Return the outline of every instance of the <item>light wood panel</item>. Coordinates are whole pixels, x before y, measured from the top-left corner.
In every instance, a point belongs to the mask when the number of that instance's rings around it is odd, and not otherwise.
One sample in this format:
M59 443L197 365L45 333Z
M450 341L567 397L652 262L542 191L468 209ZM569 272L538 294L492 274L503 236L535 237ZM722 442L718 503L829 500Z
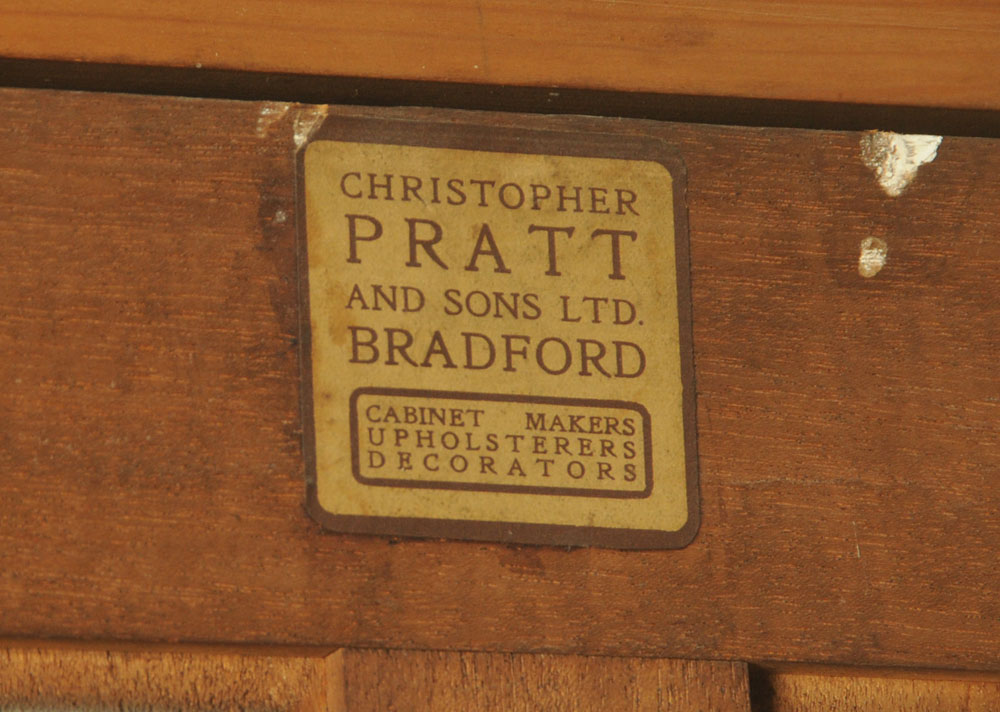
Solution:
M254 650L189 646L183 649L132 646L104 649L97 645L81 648L55 644L38 647L0 648L0 704L4 709L259 710L310 712L380 712L384 710L543 711L701 712L799 712L909 710L916 712L986 712L1000 707L1000 684L994 676L968 679L939 671L841 669L825 673L782 670L755 672L750 685L745 664L716 661L429 651L343 649L333 652L261 648Z
M127 710L141 712L174 709L189 712L228 710L254 710L260 712L327 712L331 675L323 658L256 655L205 651L191 652L88 650L49 648L16 648L0 650L0 707L6 710Z
M313 107L3 90L0 94L0 506L0 635L17 637L406 647L997 669L999 520L996 360L1000 322L995 286L1000 280L1000 212L992 186L1000 169L1000 146L996 141L945 138L937 157L900 198L888 198L860 158L859 134L629 123L676 146L687 167L703 524L695 543L680 551L630 552L388 539L323 533L304 513L295 292L293 134L318 113ZM601 130L602 121L446 114L449 121ZM858 275L859 245L871 235L888 242L888 263L872 280ZM433 112L370 112L419 119Z
M451 710L523 712L540 709L549 712L694 712L707 709L719 712L750 712L746 665L741 663L623 658L591 658L574 656L345 650L338 653L344 674L345 710L352 712L380 712L384 710Z
M260 712L383 712L387 710L479 712L525 712L532 710L587 712L667 712L750 712L746 665L740 663L537 655L408 651L340 650L327 656L300 656L205 649L171 650L109 650L50 647L0 649L0 705L3 709L160 710L253 710Z
M812 675L779 673L768 678L764 690L758 691L760 699L755 699L754 709L758 712L826 712L833 710L848 712L881 712L885 710L906 710L912 712L991 712L1000 708L1000 684L996 681L973 681L925 677L917 679L866 676L864 671L858 670L851 676Z
M17 0L0 1L0 56L78 61L536 86L571 87L684 94L928 106L1000 108L1000 88L993 69L1000 63L1000 7L971 0L943 3L926 0L895 0L886 3L842 2L776 2L772 0L713 0L707 3L613 2L602 0L560 0L546 3L451 0L336 1L332 2L244 0L207 3L188 0L173 3L45 0L27 5Z

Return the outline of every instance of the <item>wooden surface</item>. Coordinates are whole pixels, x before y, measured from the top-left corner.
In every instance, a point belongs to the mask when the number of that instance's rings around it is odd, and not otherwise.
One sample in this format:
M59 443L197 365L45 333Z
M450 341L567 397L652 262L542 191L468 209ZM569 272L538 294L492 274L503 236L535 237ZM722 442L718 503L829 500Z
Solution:
M1000 86L993 71L1000 61L1000 7L968 0L945 3L922 0L781 3L768 0L714 0L708 3L624 2L581 0L490 2L467 0L394 0L390 2L329 2L245 0L208 3L186 0L175 3L47 0L26 5L18 0L0 0L0 57L461 82L585 88L683 94L927 106L1000 109Z
M381 712L389 710L437 711L441 710L525 712L536 710L548 712L702 712L750 712L746 665L741 663L623 658L593 658L569 656L345 650L337 653L343 666L344 709L350 712Z
M929 670L914 677L895 677L861 669L830 674L759 670L749 680L746 664L717 661L454 652L344 649L328 654L319 651L225 650L194 646L182 650L130 647L110 649L50 646L0 649L0 708L9 709L242 710L312 712L364 712L444 710L526 712L530 710L560 711L697 712L800 712L908 710L915 712L989 712L1000 707L1000 683L995 679L955 679Z
M14 637L406 647L997 669L1000 510L997 377L1000 209L992 186L1000 169L1000 143L949 137L903 196L889 199L861 160L858 134L654 124L635 125L676 145L687 165L703 524L694 544L680 551L626 552L354 537L323 533L303 512L304 488L300 438L294 257L292 138L316 109L244 103L5 91L0 93L0 547L0 636ZM859 244L870 235L888 242L888 264L871 280L858 276ZM546 124L543 118L453 116L455 121ZM552 119L552 126L600 128L600 121Z
M234 653L77 650L65 648L16 648L0 650L0 706L5 710L128 710L132 712L152 712L173 709L191 712L230 710L253 710L257 712L327 712L330 675L324 658L298 657L269 657Z
M634 712L750 712L746 664L726 662L411 651L339 650L327 656L288 656L224 652L193 648L185 651L91 650L51 647L0 649L0 706L4 709L57 708L61 710L123 709L130 710L254 710L258 712L385 712L389 710L487 712L569 711Z
M834 709L840 712L881 712L887 710L906 710L910 712L992 712L1000 708L1000 684L996 681L976 681L929 679L906 679L882 677L867 677L862 674L847 676L776 674L768 678L765 690L759 691L759 700L755 694L753 709L757 712L827 712Z
M129 647L108 650L51 645L0 649L0 708L13 709L239 710L313 712L439 711L444 710L525 712L529 711L684 712L800 712L908 710L915 712L989 712L1000 707L1000 683L995 679L952 679L930 671L908 678L855 670L832 675L783 671L757 671L749 681L746 664L715 661L456 652L342 649L329 654L318 651L224 650L194 646L181 650Z

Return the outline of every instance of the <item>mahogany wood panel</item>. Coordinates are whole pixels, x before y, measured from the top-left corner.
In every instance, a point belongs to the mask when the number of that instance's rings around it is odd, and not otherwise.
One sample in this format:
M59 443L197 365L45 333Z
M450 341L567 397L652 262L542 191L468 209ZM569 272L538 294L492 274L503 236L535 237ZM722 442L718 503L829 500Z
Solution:
M61 60L516 85L593 88L664 93L929 106L1000 108L1000 88L993 69L1000 63L1000 9L993 4L964 0L942 3L931 0L894 0L890 2L776 2L772 0L713 0L707 3L609 2L602 0L508 1L456 0L308 1L226 0L210 3L186 0L171 3L47 0L26 4L17 0L1 0L0 5L0 57Z
M258 712L329 712L328 691L332 677L323 658L251 655L238 653L80 650L66 648L14 649L0 650L0 707L6 710L129 710L133 712L154 712L171 709L192 712L227 710L254 710Z
M81 649L52 647L0 649L0 705L5 709L43 709L212 710L254 710L260 712L382 712L386 710L486 712L499 709L508 712L547 711L670 712L750 712L747 667L744 663L625 658L341 649L327 656L270 655L192 648L186 651Z
M993 187L1000 168L1000 143L988 140L945 138L937 156L898 199L886 196L860 158L859 134L645 123L629 125L675 144L687 166L703 524L693 544L680 551L630 552L388 539L323 533L305 514L300 434L293 208L293 134L317 114L314 107L9 90L0 92L0 637L373 646L997 669L996 642L1000 637L1000 551L997 357L1000 338L1000 199ZM600 129L598 120L447 113L448 120ZM859 244L871 235L888 242L888 262L874 279L858 276ZM423 111L370 111L376 115L443 116Z
M832 709L854 712L881 712L885 710L907 710L911 712L991 712L1000 708L1000 684L996 681L975 681L944 679L905 679L884 677L777 674L768 679L767 690L755 703L754 710L758 712L827 712Z
M727 662L482 653L449 653L371 650L342 650L330 659L341 658L345 712L380 712L387 710L488 712L494 710L509 712L545 711L550 712L702 712L750 712L746 664Z

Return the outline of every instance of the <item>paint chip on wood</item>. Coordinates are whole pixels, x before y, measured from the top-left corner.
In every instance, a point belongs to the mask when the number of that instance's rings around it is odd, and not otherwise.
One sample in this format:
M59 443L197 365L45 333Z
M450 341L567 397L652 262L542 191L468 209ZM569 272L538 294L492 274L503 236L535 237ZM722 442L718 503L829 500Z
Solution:
M328 105L321 105L307 106L300 109L295 116L293 138L296 149L301 148L308 140L311 135L321 125L328 114L329 110Z
M861 140L861 156L863 163L875 172L877 181L889 196L898 197L915 178L919 167L934 160L942 140L942 136L896 134L892 132L873 131L864 134Z
M285 116L292 106L288 103L278 102L267 102L261 108L258 117L256 129L256 135L260 138L265 138L273 125Z
M870 237L862 241L860 247L860 253L858 265L858 272L862 277L869 278L874 277L884 266L887 258L888 246L886 242L880 238Z

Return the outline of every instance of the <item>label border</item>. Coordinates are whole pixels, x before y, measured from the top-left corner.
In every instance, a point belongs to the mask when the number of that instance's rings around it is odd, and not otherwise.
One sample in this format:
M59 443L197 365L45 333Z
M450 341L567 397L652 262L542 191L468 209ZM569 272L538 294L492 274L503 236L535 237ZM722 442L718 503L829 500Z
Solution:
M515 127L489 114L441 110L433 120L426 111L415 112L411 119L402 114L380 116L346 108L331 111L323 123L296 151L296 236L299 302L300 412L306 487L305 509L316 522L333 533L373 535L387 537L445 538L487 542L579 547L592 546L627 550L674 549L689 546L700 528L700 511L690 269L690 254L686 197L687 170L678 152L662 139L623 126L589 124L576 131ZM305 198L305 153L312 141L324 140L521 154L537 154L659 162L670 172L673 189L675 256L685 454L685 473L688 519L682 527L673 531L420 517L393 517L335 514L322 508L317 492L311 351L311 336Z
M622 499L642 499L651 496L653 486L651 418L646 408L638 403L623 401L465 392L373 387L360 387L353 391L349 400L352 474L358 483L369 486L382 486L419 489L432 489L510 493L530 495L551 495ZM643 490L612 491L590 488L497 485L485 483L443 482L366 477L360 474L360 459L358 429L357 400L364 395L374 395L433 398L482 402L501 402L530 403L576 407L616 408L620 410L631 410L639 414L643 423L643 455L645 459L645 486Z

